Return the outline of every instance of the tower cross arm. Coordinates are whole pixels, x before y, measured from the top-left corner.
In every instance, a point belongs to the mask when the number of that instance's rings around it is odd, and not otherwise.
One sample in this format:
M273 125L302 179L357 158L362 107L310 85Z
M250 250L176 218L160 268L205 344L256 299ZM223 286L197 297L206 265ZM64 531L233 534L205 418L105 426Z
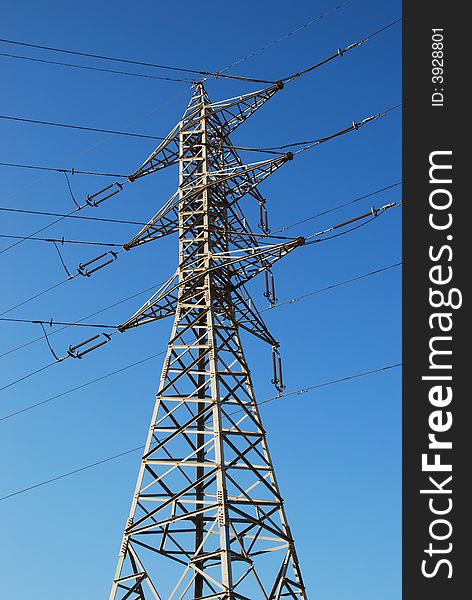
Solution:
M127 330L144 324L162 319L175 314L177 303L178 284L176 283L177 277L177 273L169 278L141 308L137 311L126 321L117 327L118 332L123 332Z
M270 99L273 95L284 87L283 82L277 82L264 89L207 105L208 114L219 115L227 136L233 131ZM178 163L180 154L179 139L181 125L179 122L149 156L128 178L131 181ZM197 110L194 117L191 111L186 111L185 124L186 129L197 126L202 117Z
M190 271L192 267L196 267L194 275L188 275L185 279L178 281L179 272L175 273L132 317L117 327L118 331L123 332L131 328L162 319L175 313L178 303L183 304L187 301L197 298L200 284L209 274L217 284L218 275L223 279L227 278L228 274L232 277L237 269L238 273L236 281L229 286L231 293L239 289L247 282L262 272L268 269L275 263L306 242L304 238L300 237L283 243L260 247L255 247L223 253L212 253L212 266L207 269L202 269L203 261L198 258L198 264L185 266ZM260 336L270 343L274 342L262 321L250 304L239 296L240 309L245 305L243 312L255 326Z
M236 290L260 273L271 268L271 266L305 243L305 237L299 237L282 243L263 246L258 246L235 250L223 253L213 254L213 261L216 266L212 268L220 268L224 266L236 265L239 270L239 280L233 284L232 289ZM221 266L217 266L221 262Z
M178 231L179 217L179 205L181 210L185 210L185 206L190 203L199 194L208 189L224 184L229 207L235 205L240 198L247 194L255 195L258 185L293 157L291 152L275 158L248 164L239 164L220 170L211 171L208 175L208 180L188 187L180 197L177 191L166 203L132 239L123 245L124 250L129 250L135 247Z
M251 298L244 285L233 291L232 295L233 307L233 311L228 310L227 315L234 323L237 326L252 334L259 339L274 347L278 346L277 340L273 337Z
M226 191L229 205L231 205L247 194L255 195L253 193L262 182L278 170L282 166L293 159L293 155L290 151L280 156L270 159L249 164L242 164L230 169L218 171L208 174L214 179L215 183L228 182Z
M128 181L133 181L146 175L163 169L167 167L178 163L180 151L179 146L179 137L180 125L176 125L166 137L149 156L133 173L128 176Z
M178 231L179 214L178 216L179 195L177 191L134 237L123 245L124 250L129 250L152 240L167 236Z
M279 91L284 88L284 82L278 81L272 85L260 90L224 100L211 103L207 107L208 115L218 115L227 136L230 134L261 107Z

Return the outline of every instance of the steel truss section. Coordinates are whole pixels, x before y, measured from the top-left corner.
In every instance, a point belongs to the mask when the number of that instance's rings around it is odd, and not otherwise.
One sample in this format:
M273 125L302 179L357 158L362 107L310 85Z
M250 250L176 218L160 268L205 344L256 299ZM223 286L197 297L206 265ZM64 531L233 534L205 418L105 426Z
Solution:
M273 95L284 87L283 82L279 82L264 89L253 92L223 101L211 103L206 96L206 113L202 116L198 103L191 101L184 116L184 124L187 131L198 130L201 119L207 119L211 115L219 115L219 135L226 137L231 133L270 99ZM181 126L176 126L158 146L137 170L127 178L131 181L162 169L179 162L180 142ZM186 144L192 145L189 139Z
M189 203L192 197L200 194L207 188L215 188L214 194L221 193L222 184L227 183L223 190L227 200L227 221L222 225L226 230L229 226L238 231L237 224L244 220L240 208L236 206L237 201L247 194L251 194L259 201L264 201L258 192L257 186L284 164L293 157L290 153L276 158L245 165L237 155L235 150L231 151L235 164L216 171L212 171L205 174L205 183L196 181L191 182L187 188L181 188L180 193L184 192L183 196L179 196L179 192L173 195L159 211L140 231L135 237L123 246L127 250L178 231L179 215L179 205Z
M252 303L244 283L303 243L302 239L274 245L259 244L248 227L237 202L242 194L236 175L247 168L229 147L228 134L278 90L277 86L241 99L211 104L202 83L197 85L182 122L172 135L180 172L179 193L173 208L179 240L178 271L148 303L120 327L121 331L174 313L175 317L159 387L110 595L110 600L271 600L307 598L294 545L274 471L240 336L241 328L250 331L273 346L277 345ZM133 245L146 241L150 228L133 240ZM157 154L141 168L153 170Z

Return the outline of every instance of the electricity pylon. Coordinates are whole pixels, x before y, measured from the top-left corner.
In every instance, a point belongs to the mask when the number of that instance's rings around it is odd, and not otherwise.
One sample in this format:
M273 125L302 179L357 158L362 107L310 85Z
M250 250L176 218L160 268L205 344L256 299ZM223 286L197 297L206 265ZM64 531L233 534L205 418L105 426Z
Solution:
M268 233L264 201L257 185L293 157L290 153L245 165L229 140L229 135L282 87L281 83L234 99L211 103L202 83L198 83L181 122L128 180L132 181L175 163L179 165L179 190L134 238L124 246L126 250L175 232L179 235L178 271L143 307L117 329L122 331L175 314L152 417L109 600L274 600L282 598L306 599L300 568L255 397L250 372L239 336L242 328L273 346L274 384L280 390L284 389L276 340L272 337L248 294L245 284L260 272L268 274L266 294L272 302L274 292L270 277L270 266L305 242L302 238L274 244L260 243ZM261 233L252 233L238 201L246 194L260 203ZM112 189L104 192L107 197L116 192Z

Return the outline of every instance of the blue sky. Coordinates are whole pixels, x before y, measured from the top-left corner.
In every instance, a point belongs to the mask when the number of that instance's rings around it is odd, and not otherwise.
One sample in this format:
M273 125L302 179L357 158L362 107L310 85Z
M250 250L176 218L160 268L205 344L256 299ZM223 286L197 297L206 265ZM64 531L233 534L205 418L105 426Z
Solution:
M400 369L280 399L262 407L263 419L310 598L321 600L393 600L400 597L401 421ZM255 2L151 3L84 1L74 7L64 2L26 0L3 7L0 37L9 39L205 70L220 69L336 5L336 1ZM4 595L10 599L99 600L107 597L139 462L137 453L0 502L5 540L0 549ZM0 423L1 496L144 443L162 363L160 357ZM281 344L287 390L294 390L401 361L400 268L394 269L265 313L266 321ZM186 85L34 63L0 56L2 87L0 114L164 136L181 116L191 92ZM239 145L270 146L324 136L401 102L401 28L397 25L356 50L286 87L237 132L232 140ZM401 113L397 110L375 123L304 154L282 168L260 187L267 199L271 226L276 229L401 180ZM401 259L401 211L396 208L373 223L346 236L296 251L274 268L279 298L285 300L397 262ZM77 279L7 314L16 318L73 321L164 280L176 269L176 241L168 238L129 253L90 279ZM0 121L0 161L122 173L133 171L154 147L154 141ZM311 65L399 17L401 3L354 0L343 9L251 59L229 72L270 79L282 77ZM67 361L0 393L0 418L165 349L172 322L164 321L115 337L111 343L81 361ZM0 312L63 279L65 273L51 244L30 241L0 255L3 290ZM1 167L0 206L68 213L74 208L63 175ZM150 217L176 189L177 173L170 169L131 185L126 192L86 213L93 216L141 221ZM66 220L44 232L50 236L124 243L136 233L136 226ZM42 340L0 358L1 387L52 361L46 345ZM400 198L399 187L291 229L292 234L308 234ZM252 338L244 338L259 400L273 397L269 349ZM41 336L39 326L1 322L0 354ZM0 212L0 233L25 235L47 224L51 218ZM110 68L110 64L0 44L0 52ZM255 89L255 85L218 79L207 82L209 97L219 99ZM103 313L95 321L114 324L122 322L148 298L149 292ZM89 335L80 328L70 328L50 338L58 354ZM71 182L77 199L102 187L103 179L74 175ZM69 268L100 253L98 248L66 247L62 254ZM258 282L251 287L260 309L266 305ZM129 70L145 73L155 72L130 66ZM11 243L1 239L0 251Z

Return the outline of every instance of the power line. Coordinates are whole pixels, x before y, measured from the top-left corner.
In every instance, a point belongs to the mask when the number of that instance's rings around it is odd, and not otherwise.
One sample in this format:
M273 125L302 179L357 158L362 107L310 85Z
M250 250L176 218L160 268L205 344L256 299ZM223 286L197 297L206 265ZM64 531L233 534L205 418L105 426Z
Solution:
M236 383L233 387L237 390L237 386L240 379L240 375L242 375L238 372L240 369L237 363L235 369L234 367L231 373L231 368L238 359L238 345L237 332L235 333L236 339L234 349L230 347L230 350L236 358L230 365L228 360L226 361L229 365L229 374L233 376ZM211 294L211 281L216 281L217 285L219 282L219 276L225 278L227 271L226 266L223 262L223 268L219 269L218 274L214 277L206 277L207 286L209 290L209 294ZM233 334L234 327L230 324L226 329L228 334L225 339L222 339L221 350L226 353L226 347L223 345L230 339ZM188 364L187 373L184 373L184 367L187 365L181 364L182 370L181 368L182 373L186 375L188 372L189 380L192 385L195 380L192 374L192 364ZM246 402L247 398L244 395L238 396L238 394L234 394L234 402L243 406L244 406L248 403ZM213 349L211 347L210 351L210 355L208 359L204 356L202 360L209 360L212 366L214 372L211 376L218 376L218 364L214 368L215 362L211 363L212 357L212 353ZM202 166L202 172L207 173L211 170L211 165L209 169L207 165L216 164L221 164L216 160L213 162L205 160ZM195 340L196 336L193 335L193 330L191 330L192 338L191 343L187 342L186 338L182 339L187 348L190 348L190 352L192 352L192 348L195 344ZM281 380L279 384L277 366L274 369L274 381L278 389L281 389L283 386ZM94 466L98 464L102 464L103 462L107 462L108 460L112 460L119 455L115 455L114 457L110 457L97 462L90 466ZM194 327L198 329L199 325L199 321L201 321L199 314L196 314L196 317ZM217 389L215 393L215 388L213 385L213 394L214 398L213 399L216 403L219 400L217 392ZM239 426L234 428L239 430L236 432L245 437L247 432L244 431L244 428L240 430ZM197 294L201 294L200 293L200 289L197 278L197 282L194 288L199 291L194 296L194 298L198 298ZM64 474L66 475L61 475L52 479L50 479L44 483L49 483L54 480L61 479L62 477L68 475ZM228 244L224 245L222 244L223 253L222 251L221 254L224 254L224 250L228 250L228 255L230 252ZM251 248L247 248L244 250L258 250L258 248L253 242L253 246ZM89 342L84 342L81 344L79 344L73 348L70 348L71 352L75 349ZM83 470L89 466L78 468L72 472L76 473ZM187 237L191 238L190 237L193 233L191 227L188 230ZM190 263L196 273L198 267L193 264L197 262L195 259L194 263ZM173 338L170 343L175 345L176 348L182 347L177 344ZM264 433L260 424L256 424L259 432L260 430L263 436ZM184 423L181 427L188 427L191 436L192 434L191 427L190 427ZM264 475L263 472L260 476L260 481L264 484ZM163 378L165 378L165 374L167 371L167 361L165 364ZM257 268L258 265L255 265L255 261L252 262L247 270L250 270L254 264ZM278 498L278 492L275 485L274 491L274 495ZM192 137L193 134L191 124L188 128ZM28 488L29 489L38 487L42 484L37 484ZM201 405L201 411L200 409L201 414L204 414L204 407L205 406ZM186 148L185 144L181 141L180 148ZM185 150L179 152L179 156L185 155ZM205 134L205 130L203 126L202 131L204 132L200 135L204 138ZM244 267L244 262L241 268L242 268L244 272L243 275L247 275ZM181 260L181 264L187 266L188 260L185 262ZM179 215L186 213L182 213L182 208L180 205L179 210ZM129 452L133 452L137 449L135 448L125 452L127 454ZM247 370L247 366L244 364L242 364L243 370ZM184 248L184 254L185 252L185 247L184 243L181 243L181 248ZM172 490L172 483L167 488L169 491ZM205 530L205 523L200 527L199 531L202 531L202 526ZM174 498L178 498L177 493L172 493ZM219 243L219 236L215 235L214 237ZM224 201L224 197L221 203L225 210ZM179 306L182 305L182 299L180 296L179 300L180 302ZM73 353L79 358L80 358L79 353ZM208 236L204 239L211 240L210 236ZM329 385L330 382L326 382L322 385ZM177 310L177 320L179 313L179 307ZM198 505L199 503L197 498L196 504L198 510ZM100 344L95 344L92 349L98 346ZM220 428L219 424L217 424L217 428L215 425L215 429ZM270 457L267 460L270 467ZM344 378L347 379L353 378L356 376L351 376L348 378ZM237 249L233 252L237 253L240 249ZM255 322L257 325L257 314L256 316ZM198 485L198 472L197 474L197 487ZM174 379L178 379L180 376L180 372L179 375ZM218 494L220 494L220 488L218 488ZM231 164L229 159L226 163ZM268 402L271 400L269 399L263 402ZM264 540L264 536L261 536L261 539ZM190 258L192 258L192 255L190 251ZM240 455L244 458L244 453ZM175 460L179 461L181 459L177 458ZM188 485L185 481L183 485ZM131 561L134 562L134 556ZM199 312L197 307L196 313ZM272 246L268 246L269 250ZM124 325L121 329L125 329ZM266 335L270 335L268 331ZM81 354L85 354L84 350ZM223 488L223 496L224 494L224 486ZM17 495L16 491L13 495ZM204 113L204 108L201 112ZM136 324L139 324L136 319ZM166 454L169 451L165 450ZM212 494L213 497L217 494ZM282 378L280 374L280 381ZM248 542L252 544L251 540ZM262 540L262 547L264 543ZM184 134L180 137L183 138ZM204 103L202 100L202 106ZM168 280L172 282L172 279ZM241 283L245 283L242 280ZM222 309L225 309L224 305ZM213 311L214 307L211 307ZM216 352L219 350L216 348ZM337 384L340 381L336 381ZM318 386L312 386L313 388ZM125 454L125 453L121 453L121 455ZM210 499L210 503L213 501ZM204 98L203 95L202 93L202 98ZM206 218L208 219L208 214ZM210 214L210 219L212 216ZM237 216L238 220L240 218ZM182 250L180 254L182 255ZM207 275L204 273L205 277ZM152 436L148 439L150 440ZM169 458L174 458L169 456ZM261 224L264 226L264 223ZM134 326L134 323L131 324ZM172 369L169 370L172 372ZM129 581L129 578L126 579ZM192 139L192 143L194 143L193 141ZM273 245L273 247L275 246L277 245ZM199 276L197 273L197 277ZM243 300L245 302L244 297ZM158 316L157 314L156 312L156 316ZM385 369L388 367L384 367ZM323 384L319 384L320 386ZM68 474L72 474L71 472ZM270 530L270 526L268 529ZM230 303L231 305L231 298ZM211 335L211 329L210 332ZM360 374L357 375L360 376ZM218 435L218 433L215 434ZM264 448L261 449L264 450ZM245 228L245 223L244 226ZM185 303L185 298L184 301ZM97 337L99 336L94 336ZM93 339L95 338L90 338ZM211 438L210 441L211 443ZM22 492L17 492L20 493ZM170 496L170 491L169 494ZM282 516L283 518L283 513ZM192 523L191 526L192 528ZM270 536L270 531L269 534ZM198 537L198 532L197 535ZM192 547L191 550L192 552Z
M65 239L64 237L60 238L51 238L33 237L32 235L26 236L15 235L5 234L0 234L0 238L9 239L15 239L24 241L29 240L36 241L49 242L61 244L89 245L97 246L118 247L122 247L122 244L117 243L101 242L93 241L77 240L73 240Z
M341 223L335 225L328 228L305 237L305 246L315 243L317 243L329 240L346 235L360 228L365 226L384 214L388 210L392 208L402 206L402 201L396 201L383 206L378 209L374 207L367 213L358 216ZM364 221L359 224L348 229L344 229L339 233L327 236L325 234L338 229L343 228L350 224L361 220ZM319 239L312 239L320 236L324 236ZM371 217L366 222L365 219L371 215Z
M55 353L49 342L48 336L44 327L44 321L36 321L36 323L40 324L42 328L45 338L45 340L49 348L55 359L54 362L49 363L33 371L28 373L20 378L13 381L7 384L0 388L0 392L10 388L39 373L72 357L71 348L69 348L69 352L64 356L60 358ZM103 333L102 335L106 337L109 340L114 333L118 333L116 330L109 334ZM76 358L81 358L81 356L77 356Z
M318 16L311 19L295 29L274 40L241 58L222 69L218 72L223 72L237 66L245 61L255 57L265 51L284 41L299 32L309 27L315 23L327 17L343 8L352 2L352 0L346 0L346 1L338 5L326 12Z
M15 309L20 307L29 302L35 299L44 295L60 286L69 281L69 278L61 281L47 288L20 302L6 310L0 313L0 317L10 312Z
M283 301L261 310L260 312L264 312L287 304L291 304L317 294L381 273L401 265L401 261L391 265L333 284L329 286L306 293L300 296ZM61 322L47 321L5 318L0 318L0 321L51 325L49 324L63 325L58 330L52 331L50 336L71 326L76 326L80 325L92 327L113 328L117 326L106 325L86 324L81 323L86 319L95 316L128 300L149 290L148 289L131 296L93 313L76 322L67 323ZM27 379L57 363L57 359L56 361L28 374L17 380L12 382L0 389L0 391L11 387ZM0 356L1 357L23 347L44 339L44 337L40 337L29 342ZM34 408L36 404L29 407ZM153 289L158 286L152 286Z
M275 309L288 304L292 304L311 296L316 295L347 284L355 282L400 266L402 266L402 261L377 269L331 285L311 291L290 299L280 301L273 305L258 311L260 312L264 312Z
M26 380L39 373L44 371L58 363L58 361L54 361L43 366L35 370L30 372L23 376L1 387L0 388L0 392L4 391Z
M282 150L299 146L303 146L304 147L296 152L302 152L316 145L318 145L335 138L346 133L357 130L365 124L371 121L382 117L401 106L401 103L391 107L378 114L363 120L359 123L353 121L351 125L347 128L343 129L328 136L311 140L300 141L298 142L286 144L278 147L262 149L262 151L279 149Z
M4 115L0 115L0 119L8 120L18 122L23 122L32 124L36 124L72 129L95 132L138 138L158 140L162 141L166 138L158 136L113 130L104 129L78 125L74 124L69 124L33 119Z
M23 118L4 115L0 115L0 118L14 121L31 123L89 131L135 137L160 140L166 139L161 137L148 135L95 128L70 124L64 124L53 122L34 119ZM280 81L288 82L300 77L310 72L366 42L373 37L403 20L401 18L379 29L372 34L352 44L343 50L339 50L334 54L320 62L315 64L304 70L284 78ZM77 53L75 52L28 44L4 39L0 39L0 42L11 43L35 47L62 52ZM199 74L249 80L248 78L198 71ZM251 80L269 84L274 84L277 82L264 80L255 80ZM98 57L97 55L89 55L85 53L78 53L82 55ZM119 60L121 59L106 58L110 60ZM148 64L148 66L155 66L159 67L159 65L152 65Z
M0 42L13 45L90 58L109 61L187 73L206 77L221 78L258 83L273 84L275 80L270 80L237 75L229 75L223 72L262 52L268 48L286 39L298 31L329 15L345 6L349 2L345 2L320 16L315 18L293 31L248 55L219 71L212 71L152 63L145 61L126 59L79 51L23 42L16 40L0 39ZM162 79L187 83L187 80L167 77L162 77L119 71L115 71L101 68L21 56L4 53L0 53L4 56L17 59L29 60L41 63L57 64L62 66L114 73L124 75ZM344 53L363 43L400 22L401 18L384 26L361 40L349 46L340 52ZM290 81L310 72L333 59L340 53L338 53L304 70L282 79L282 81Z
M151 138L163 140L165 138L154 136L149 136L125 132L120 132L95 128L86 127L69 124L64 124L7 116L0 115L0 118L8 119L16 121L26 122L63 127L108 133L115 133L121 135L126 135ZM368 122L383 116L401 105L397 105L388 109L382 113L369 117L358 123L353 122L352 126L327 137L309 142L306 146L296 151L295 154L306 151L317 145L344 134L354 129L358 129ZM324 61L290 77L284 79L287 81L294 79L333 59L337 56L342 56L343 53L365 42L382 31L401 21L399 18L398 20L378 30L366 38L351 45L343 51L338 51L338 53L330 57ZM24 239L28 239L58 222L59 221L55 221L34 232ZM25 240L18 240L18 241L0 251L0 255L23 242ZM78 206L77 210L84 208ZM301 142L297 143L297 145L304 144Z
M167 138L151 135L89 127L66 123L62 123L19 117L0 115L0 119L2 119L63 128L82 130L103 133L164 141ZM315 140L301 141L273 147L261 148L234 147L235 149L240 150L263 152L269 152L277 150L282 150L291 147L322 143L347 131L343 131L324 138L320 138ZM376 115L376 119L401 106L400 103ZM348 130L356 129L363 124L361 123L354 123ZM41 170L53 170L63 172L72 172L61 169L52 169L44 168ZM4 166L23 166L6 163L0 163ZM25 166L25 168L40 168L33 166ZM128 177L125 175L116 175L119 177ZM98 175L100 173L89 173Z
M399 107L401 105L397 105L387 109L382 112L363 119L360 123L353 121L350 126L323 138L315 140L300 142L295 142L289 146L296 146L303 145L303 147L294 152L292 156L304 152L313 148L320 144L331 140L351 132L359 129L370 122L375 121L384 116L393 110ZM0 255L26 240L31 238L42 231L57 223L85 207L88 205L85 204L78 207L68 215L63 215L58 219L47 225L9 246L0 251Z
M338 234L320 239L314 239L305 243L305 246L327 239L332 239L351 232L369 223L387 210L393 207L401 204L401 202L397 203L392 203L384 206L379 209L374 209L370 212L354 218L307 237L306 239L314 238L344 226L350 223L364 219L371 214L373 214L372 218L352 228ZM52 287L42 291L14 306L0 314L0 317L4 315L53 289L62 283L69 281L77 276L77 272L74 276L71 276L64 264L64 267L69 275L67 279ZM0 389L0 391L25 379L35 374L34 372ZM57 361L61 361L54 353L49 343L48 337L43 327L43 331L50 349ZM38 323L42 324L39 320Z
M31 298L19 304L5 312L8 312L14 308L16 308L37 297L48 291L53 288L48 288L48 290L46 290L37 294ZM353 129L354 128L356 129L361 125L368 121L366 120L363 121L363 122L356 127L354 127L354 126L348 129L344 130L336 135L341 135L339 134L344 133ZM31 236L21 238L22 240L31 239L34 234L29 235ZM315 143L320 143L320 140L316 140L315 142L311 142L312 146ZM382 115L376 115L378 116L369 118L369 120L372 120L374 118L376 118ZM323 138L323 140L321 141L326 141L326 139L331 139L331 137L329 138ZM58 287L56 286L61 284L59 284L58 284L55 286L52 287ZM306 148L301 149L304 150L308 148ZM381 113L384 114L386 113ZM362 218L364 217L359 217ZM4 314L6 313L1 313Z
M120 178L124 178L128 176L124 174L106 173L89 171L85 171L73 169L68 169L53 167L47 167L35 165L29 165L14 163L0 162L0 166L18 168L37 170L55 172L64 173L68 173L72 175L89 175L107 177Z
M39 402L30 405L0 418L0 422L8 419L28 411L62 397L111 377L125 371L135 367L161 355L165 354L165 350L157 353L127 365L121 368L91 380L80 385L45 399Z
M175 78L128 72L102 68L69 63L58 61L54 61L6 53L0 52L0 56L21 60L24 60L38 63L62 66L72 68L102 72L149 79L169 81L189 84L193 82L188 79Z
M319 217L330 213L373 196L398 186L403 182L399 181L389 185L354 199L323 211L315 214L281 228L272 232L275 233L279 233L287 230L291 228L309 221Z
M328 136L311 140L299 141L278 146L261 148L239 147L232 148L245 151L284 154L286 152L274 152L277 151L284 151L288 148L293 148L299 146L304 146L298 153L345 134L358 129L369 122L381 118L393 110L399 108L402 104L398 104L389 108L358 123L354 121L350 126ZM94 217L73 216L73 212L67 215L56 213L37 211L30 211L14 208L0 207L0 211L23 212L30 214L36 214L87 219L130 224L147 225L144 222L128 221L116 219L106 219ZM64 173L77 174L97 175L128 178L128 175L118 174L101 173L86 171L80 171L38 166L32 165L24 165L12 163L0 163L0 166L20 167L25 168L59 172Z
M349 46L343 50L338 50L337 54L332 56L313 66L285 79L287 81L292 80L304 74L309 72L331 60L360 45L375 35L401 21L401 18L378 30L366 38ZM156 136L144 136L140 134L132 134L125 132L116 132L109 130L103 130L96 128L91 128L79 126L54 123L43 121L13 117L3 116L3 118L12 120L50 125L61 127L64 126L69 128L103 132L109 134L116 133L120 135L129 135L143 137L147 137L153 139L163 139ZM10 40L0 39L0 41L20 45L26 45L36 47L35 45L27 44L20 42ZM0 251L1 254L23 242L20 240L15 243ZM54 224L54 222L31 234L34 235ZM44 49L52 49L47 47L41 47ZM121 60L112 58L111 60ZM61 51L58 48L54 50ZM265 82L268 83L275 83L273 82Z
M22 237L12 244L0 250L0 255L6 252L27 240L32 239L39 233L62 221L66 218L70 217L87 206L89 206L88 199L81 205L78 204L72 194L72 189L71 191L69 180L67 180L72 199L77 207L69 213L61 215L60 217L37 230L26 236L22 236ZM105 190L110 190L108 189L116 185L119 189L118 191L123 188L123 184L127 183L126 181L121 184L117 182L106 187ZM118 192L115 192L110 194L113 195ZM74 277L69 277L70 280Z
M335 53L327 58L301 71L281 79L282 82L287 83L293 80L309 73L335 59L342 56L353 49L358 47L369 41L373 37L383 32L401 22L403 18L400 18L378 29L364 38L351 44L344 49L340 49Z
M258 403L259 406L272 402L285 397L296 395L300 395L311 392L314 390L333 385L357 379L363 377L368 376L400 367L403 364L400 362L371 370L333 380L287 392L281 392L275 396L265 399ZM236 414L239 412L244 412L244 409L239 409L230 414Z
M117 247L122 248L124 244L120 243L102 242L97 241L77 240L71 240L64 237L59 238L55 238L33 237L33 235L24 236L9 234L0 234L0 239L15 239L25 241L37 241L54 243L64 245L64 244L81 245L101 246L110 247ZM265 234L252 233L247 235L252 237L273 238L286 240L295 239L284 236L277 236L269 233ZM142 224L146 226L146 223Z
M261 47L213 74L216 77L222 77L224 72L235 67L244 62L256 56L280 43L317 22L329 16L335 12L350 4L351 0L347 0L319 16L311 19L302 25L280 37ZM120 71L76 64L67 63L60 61L54 61L5 53L0 53L0 56L39 63L55 65L109 73L144 78L162 80L185 83L191 83L191 80L187 79L176 78L138 73ZM246 78L234 77L236 79L244 79ZM9 43L5 40L2 41Z
M402 261L377 269L350 279L339 282L326 287L315 290L290 299L279 301L275 304L269 307L260 310L259 312L265 312L288 304L292 304L306 298L371 276L401 266ZM58 330L54 330L50 335L58 332L68 327L78 326L79 327L86 327L110 329L116 329L117 325L76 322L68 322L56 321L52 319L46 320L34 320L28 319L0 317L1 322L21 323L30 324L42 324L50 326L63 326ZM137 294L140 294L155 288L157 286L153 286ZM112 305L113 307L120 303L130 299L129 297ZM110 307L107 307L97 312L103 312ZM42 337L36 340L42 340Z
M402 105L398 104L385 110L381 113L363 119L360 123L352 122L351 126L343 129L329 136L310 141L298 142L288 145L278 147L283 148L289 146L305 145L293 154L298 154L307 151L320 144L338 137L352 131L357 130L369 122L379 119ZM61 217L27 236L25 236L9 246L1 250L0 255L26 240L31 239L37 234L68 217L72 216L76 212L87 206L85 205L79 206L70 213L65 215L61 215ZM18 209L10 209L19 212L21 211ZM10 210L5 208L0 208L0 210ZM69 188L70 190L70 185L68 181Z
M23 236L23 239L18 240L12 244L0 250L0 255L6 252L20 244L24 242L25 240L30 239L45 230L69 217L75 213L76 211L81 210L82 207L78 207L66 215L60 217L37 230L36 230L27 236Z
M385 116L392 111L401 107L401 104L397 104L375 115L370 116L358 123L353 120L350 126L324 137L310 140L299 141L278 146L266 147L258 148L250 147L232 146L234 149L243 151L269 153L274 154L286 154L286 149L293 148L300 146L304 146L293 154L297 154L303 152L321 144L336 138L348 133L359 129L366 124L372 121L376 120Z
M144 448L144 446L137 447L96 462L74 470L61 475L23 489L12 493L7 495L0 498L0 501L2 501L25 492L30 491L37 488L75 474L89 469L103 464L124 456L135 452Z
M0 211L41 216L49 216L66 218L110 223L146 226L148 222L119 219L115 219L71 214L43 211L28 209L22 209L10 207L0 207ZM319 213L313 215L284 227L273 231L272 233L278 233L295 226L337 210L344 207L370 197L399 185L403 182L400 181L360 197L354 199Z
M267 399L260 402L259 406L279 399L280 398L295 395L299 395L313 391L313 390L332 385L349 381L389 370L400 367L403 363L399 362L372 370L348 376L322 383L313 385L305 388L302 388L288 392L283 392L276 396Z
M61 213L42 211L27 209L21 209L9 207L0 207L0 211L24 214L44 216L51 216L65 218L104 222L121 224L138 225L145 226L148 222L119 219L115 219L99 217L95 217L80 215L76 215L72 213Z
M121 304L137 297L143 294L153 290L161 286L163 282L161 282L131 295L125 298L103 308L77 320L76 322L80 323L86 320L104 312ZM21 345L0 354L0 358L8 355L22 349L39 341L43 341L45 337L41 336L42 337L35 338ZM49 333L49 337L62 331L68 327L67 324L56 329Z
M39 63L55 65L121 75L168 81L172 81L182 83L191 83L193 80L139 73L135 73L85 65L81 65L43 59L0 52L0 56ZM261 47L220 70L210 73L214 77L224 77L224 72L229 70L271 48L330 15L341 9L351 2L351 0L347 0L323 14L313 18L295 29ZM0 40L5 43L37 48L37 45L27 44L11 40ZM39 49L46 49L50 51L60 51L62 50L43 47ZM130 61L112 58L115 61L129 63ZM247 79L243 77L233 76L232 79ZM249 80L265 82L262 80L257 80ZM145 64L145 66L156 66L152 65Z
M35 299L44 295L63 284L72 280L73 280L80 275L85 275L79 269L72 275L70 274L65 265L61 255L56 245L56 249L58 250L59 256L67 274L67 278L43 290L7 309L0 313L0 317L30 302ZM110 251L104 254L112 253L116 259L116 254L124 250L122 248L116 252ZM31 236L29 236L24 239L31 239ZM11 246L6 249L12 248ZM24 240L20 240L18 243Z
M152 110L140 115L138 119L133 120L133 124L141 122L157 111L161 110L164 106L177 100L184 96L188 92L181 92L157 104ZM110 135L88 147L75 158L80 158L100 146L109 142L111 137ZM30 188L49 176L47 173L42 176L29 183L8 196L9 198L16 195L20 192Z
M1 38L0 42L13 45L38 49L54 52L114 62L122 63L161 69L186 73L208 77L218 77L242 81L271 84L275 82L269 80L243 76L239 75L230 75L204 70L193 69L182 67L152 63L144 61L119 58L110 56L60 48L11 40Z
M154 113L165 105L176 100L185 94L181 91L180 93L165 101L160 103L150 111L146 113L134 122L138 122ZM66 215L60 215L61 218L48 224L39 230L35 231L30 235L35 235L62 220L62 218L80 218L76 216L71 216L77 211L75 210ZM107 142L110 138L110 135L107 138L93 145L83 152L79 157L82 156L91 150ZM0 251L0 255L20 244L24 242L20 240ZM50 175L46 174L26 186L27 189L42 179Z
M333 239L349 233L368 224L388 210L401 204L401 202L395 202L383 206L377 210L373 208L370 212L353 218L313 234L305 237L304 247L327 240ZM78 271L73 275L70 275L63 263L63 265L68 275L66 279L53 286L41 291L0 313L0 317L47 293L60 285L77 277L82 272ZM343 227L351 223L366 219L371 214L372 218L358 225L334 235L326 236L325 234ZM312 239L317 238L322 235L325 237L318 239ZM123 248L116 252L122 252Z
M178 78L115 70L92 66L69 63L13 54L9 53L0 52L0 56L43 64L47 64L79 69L123 75L135 77L184 83L192 83L192 79L186 79ZM295 34L307 28L317 22L339 10L352 1L348 0L323 14L311 19L307 22L277 39L261 47L240 59L220 70L213 73L214 77L221 77L225 71L229 70L250 59L291 37ZM18 45L25 45L19 42L0 40L6 43L15 43ZM240 77L234 76L233 79L240 79Z
M52 327L54 325L59 326L69 327L73 326L80 327L105 328L116 329L116 325L99 324L91 323L68 322L54 321L53 319L47 320L34 320L15 318L10 318L0 317L0 321L3 322L24 323L27 324L42 324L47 325Z
M145 445L141 445L136 447L84 466L64 473L60 475L20 489L16 491L0 497L0 502L10 498L65 478L125 456L143 449ZM269 398L258 403L259 406L276 400L280 398L297 394L305 394L317 389L357 379L400 367L403 363L396 363L390 365L344 377L288 392Z
M361 122L352 121L352 123L349 127L345 128L325 137L314 140L309 140L292 144L292 146L303 146L295 151L294 155L305 152L321 144L346 134L350 132L359 130L360 128L369 123L377 120L389 114L390 112L399 108L402 104L397 104L379 113L365 118Z

